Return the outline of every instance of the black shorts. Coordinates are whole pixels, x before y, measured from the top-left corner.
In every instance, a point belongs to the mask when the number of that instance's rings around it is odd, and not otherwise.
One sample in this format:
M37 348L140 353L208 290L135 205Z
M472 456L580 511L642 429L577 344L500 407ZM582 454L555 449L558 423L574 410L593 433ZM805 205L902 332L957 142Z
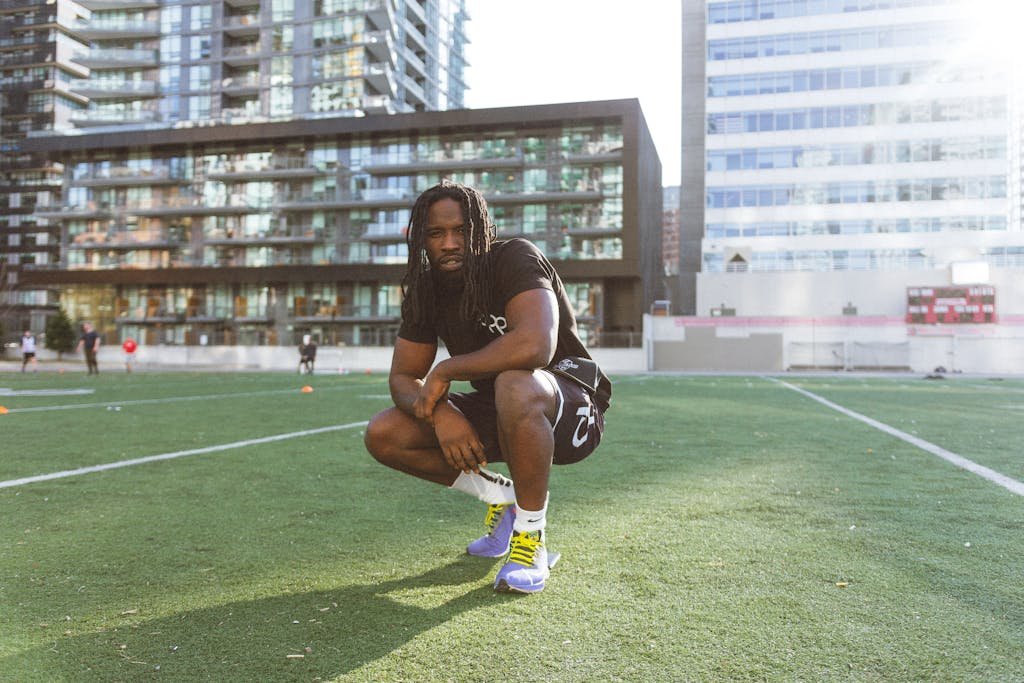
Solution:
M35 352L23 352L23 359L26 360L32 359L36 356Z
M556 420L554 424L554 464L571 464L584 459L596 449L602 437L604 424L603 412L594 402L591 395L577 383L544 371L555 387L558 406ZM454 392L449 395L449 399L467 418L476 430L483 445L488 462L505 461L500 447L494 398L492 393L475 391L466 393Z

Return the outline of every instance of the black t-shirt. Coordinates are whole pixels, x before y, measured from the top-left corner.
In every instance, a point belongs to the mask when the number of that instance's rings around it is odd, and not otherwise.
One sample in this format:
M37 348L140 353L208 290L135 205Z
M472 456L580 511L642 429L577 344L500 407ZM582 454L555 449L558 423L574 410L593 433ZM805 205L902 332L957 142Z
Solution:
M93 352L96 342L99 337L99 333L95 331L90 331L82 334L81 339L83 342L83 348L88 352Z
M508 302L518 294L533 289L547 289L553 292L558 303L559 325L553 363L570 356L591 357L579 338L575 317L561 279L551 264L533 243L521 238L514 238L509 240L496 242L486 257L491 259L491 283L484 283L491 291L491 309L484 320L470 320L463 318L460 310L461 290L444 289L441 285L435 289L438 295L432 310L428 311L422 324L416 325L404 318L398 334L401 338L418 343L435 343L441 338L452 356L464 354L479 350L503 334L507 328L505 309ZM607 410L611 395L611 383L602 372L594 399L602 410ZM493 387L493 381L477 381L472 383L477 390L486 391Z

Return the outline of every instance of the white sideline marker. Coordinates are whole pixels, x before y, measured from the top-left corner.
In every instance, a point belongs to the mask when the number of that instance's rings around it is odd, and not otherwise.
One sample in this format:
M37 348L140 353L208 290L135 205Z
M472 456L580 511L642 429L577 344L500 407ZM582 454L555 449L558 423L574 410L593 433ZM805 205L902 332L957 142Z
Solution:
M1024 496L1024 483L1002 474L929 442L839 405L813 393L776 378L766 376L765 378L793 390L849 417L853 418L935 455L961 468L978 475L1018 495Z
M51 473L0 482L0 489L73 476L115 469L158 461L174 459L187 456L209 453L280 441L289 439L365 426L369 421L362 421L270 436L201 448L154 455Z

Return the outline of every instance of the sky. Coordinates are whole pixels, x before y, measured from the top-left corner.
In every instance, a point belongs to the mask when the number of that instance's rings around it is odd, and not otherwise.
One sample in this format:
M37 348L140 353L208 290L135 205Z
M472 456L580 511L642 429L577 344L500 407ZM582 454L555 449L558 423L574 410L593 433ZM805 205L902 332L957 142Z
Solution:
M469 36L466 107L479 108L632 98L638 98L662 164L663 186L680 185L681 169L681 0L514 0L466 0L470 18L466 29Z

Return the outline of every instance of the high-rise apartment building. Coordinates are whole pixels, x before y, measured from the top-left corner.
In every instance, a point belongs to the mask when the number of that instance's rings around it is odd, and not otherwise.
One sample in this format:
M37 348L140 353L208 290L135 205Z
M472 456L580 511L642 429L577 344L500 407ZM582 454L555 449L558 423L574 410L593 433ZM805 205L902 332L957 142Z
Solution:
M356 117L462 108L466 86L463 79L466 11L461 0L81 0L0 0L0 256L4 281L0 286L0 318L7 318L7 328L40 327L40 320L57 303L55 290L26 288L21 271L61 267L60 223L33 213L34 205L57 206L63 202L59 190L63 168L51 158L25 153L22 138L45 131L87 134L339 117Z
M61 200L35 209L36 217L60 225L59 260L49 267L24 270L24 286L58 289L62 304L75 320L91 320L110 343L131 336L145 344L295 344L307 333L323 344L386 345L392 343L399 324L402 279L408 254L405 232L416 195L445 178L476 186L486 195L499 237L522 236L532 240L556 264L572 300L583 337L590 345L639 345L642 313L660 296L662 199L660 163L637 100L552 105L145 130L28 138L23 145L58 160L64 170Z
M71 113L86 105L86 98L70 91L70 82L88 75L88 69L72 60L86 48L85 40L71 28L80 17L80 9L71 2L58 3L23 0L0 0L0 323L6 319L9 334L15 326L41 329L46 313L56 305L56 293L50 290L17 287L21 264L47 266L58 261L59 226L37 219L33 212L36 204L52 204L52 194L61 187L62 168L43 155L24 153L19 141L32 132L57 130L68 126Z
M900 317L907 312L908 287L959 284L994 285L998 311L1024 312L1019 282L1024 264L1024 238L1019 219L1019 157L1020 132L1011 65L986 53L983 37L972 32L972 3L960 0L684 0L684 131L701 131L684 156L682 248L700 243L700 262L684 256L682 282L696 273L695 314L708 315L712 308L735 310L737 315L828 316L854 312ZM703 195L703 208L686 202Z

